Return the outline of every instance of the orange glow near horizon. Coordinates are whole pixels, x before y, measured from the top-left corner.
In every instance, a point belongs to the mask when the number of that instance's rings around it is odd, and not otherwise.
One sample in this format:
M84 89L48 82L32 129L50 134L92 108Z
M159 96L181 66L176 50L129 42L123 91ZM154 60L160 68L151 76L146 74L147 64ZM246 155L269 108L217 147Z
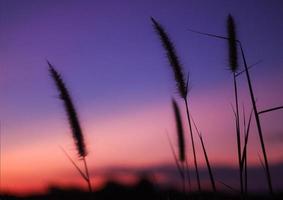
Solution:
M170 106L166 105L159 106L155 104L154 105L141 107L137 110L131 110L111 116L105 117L92 123L91 119L86 121L84 128L89 154L87 158L88 163L91 170L101 169L113 166L120 166L140 169L167 163L174 164L166 136L166 130L170 135L171 139L175 140L175 128L171 113ZM14 145L10 148L4 144L3 150L2 179L2 187L3 191L9 191L24 194L45 191L50 184L55 184L61 186L67 186L76 185L85 188L85 184L77 172L59 148L60 144L72 157L79 164L71 136L69 128L67 124L58 130L53 130L53 125L49 126L50 130L42 131L47 134L51 131L52 135L41 135L30 143L22 144L15 147ZM236 152L233 152L233 135L227 135L226 131L230 129L229 118L225 126L221 125L224 122L211 121L213 116L206 115L206 121L198 120L199 124L205 124L205 129L203 133L209 154L211 162L214 166L219 165L236 166ZM93 176L93 182L96 187L101 187L108 177L99 176ZM281 154L273 153L279 148L269 148L270 156L272 162L279 162ZM126 183L132 183L135 179L128 176L118 176L117 180ZM207 111L207 107L198 106L194 105L198 111L199 116ZM249 156L250 164L254 165L258 164L257 156ZM203 156L199 156L199 166L205 166L205 162ZM46 124L53 124L57 128L61 126L61 121L56 123L47 121ZM221 137L228 142L217 146L217 143ZM251 147L252 154L258 150L258 147ZM208 129L213 130L213 135L206 132ZM202 151L199 145L197 145L197 151ZM7 134L4 139L9 140L9 136ZM191 152L190 146L188 146L189 156ZM189 157L189 162L192 162L192 156ZM233 129L229 131L233 134ZM12 141L7 141L8 145ZM36 133L28 133L34 135Z
M143 173L153 173L160 186L179 184L179 176L169 144L167 133L177 151L177 138L174 115L171 104L172 97L177 101L181 111L185 135L187 160L191 171L194 169L192 147L185 107L176 87L176 72L172 73L172 57L168 56L153 26L151 16L163 26L174 46L184 74L184 82L188 81L188 101L190 113L202 135L210 162L219 178L227 179L227 184L235 184L235 189L239 188L239 180L232 175L238 168L237 141L233 109L235 105L233 74L229 66L229 49L226 41L190 32L187 28L223 36L226 36L226 19L229 13L233 14L238 38L243 46L248 66L256 66L249 69L258 111L282 106L283 102L282 22L283 16L282 1L248 1L244 4L240 1L202 1L190 0L168 1L161 0L149 1L96 1L60 0L56 1L16 0L0 0L0 130L0 190L21 195L46 191L49 186L76 186L87 189L86 184L60 148L64 149L83 170L83 163L79 160L62 100L49 72L47 60L53 65L60 75L70 94L82 128L88 154L86 158L92 181L95 188L103 187L106 181L114 179L124 184L134 184ZM283 191L282 168L275 164L283 165L283 109L260 116L265 146L274 179L274 191L278 188ZM239 64L237 82L242 145L244 141L243 127L243 115L247 120L252 108L246 73L239 73L244 69L242 55L238 54ZM253 115L248 146L248 165L261 181L264 189L266 179L260 163L262 152L255 120ZM198 163L204 186L207 180L206 162L198 136L193 126L193 132ZM249 185L253 186L260 181L249 178Z

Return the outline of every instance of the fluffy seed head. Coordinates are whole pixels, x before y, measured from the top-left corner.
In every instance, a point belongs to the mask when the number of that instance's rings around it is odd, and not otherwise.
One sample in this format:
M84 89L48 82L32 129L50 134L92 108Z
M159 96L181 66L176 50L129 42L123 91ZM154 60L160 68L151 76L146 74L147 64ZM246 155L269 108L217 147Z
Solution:
M237 40L235 27L235 23L233 18L229 13L227 20L227 29L228 39L229 57L229 63L230 69L232 72L236 72L238 69L238 61L237 44Z
M183 98L186 98L188 91L186 85L186 80L183 71L183 69L179 61L174 45L170 39L168 35L162 26L153 18L151 18L151 20L153 24L153 26L160 39L163 46L166 52L166 55L170 64L171 67L174 74L174 76L179 95Z
M78 154L78 156L82 158L86 156L87 155L86 148L82 131L80 125L77 113L76 112L75 108L70 95L67 88L64 83L60 75L51 64L47 61L49 67L49 71L51 76L54 81L58 91L60 95L60 99L63 101L65 110L68 117L68 119L70 126L72 130L72 135L75 142L76 147Z
M175 116L175 120L177 133L178 141L179 159L182 162L186 161L185 160L185 145L184 134L182 122L181 117L180 111L178 106L175 100L173 98L172 100L172 104Z

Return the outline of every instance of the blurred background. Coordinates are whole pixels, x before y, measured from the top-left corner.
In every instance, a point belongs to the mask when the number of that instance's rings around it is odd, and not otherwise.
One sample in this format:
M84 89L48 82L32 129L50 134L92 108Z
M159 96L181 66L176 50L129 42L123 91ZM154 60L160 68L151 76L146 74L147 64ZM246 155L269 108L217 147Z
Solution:
M242 41L249 65L260 62L250 70L258 106L260 110L282 105L283 101L282 84L283 84L282 27L283 5L281 0L229 0L206 1L202 0L153 1L123 0L119 1L109 0L102 1L52 0L47 1L25 0L0 0L0 109L1 131L1 190L21 194L44 191L50 185L85 187L85 184L59 147L61 146L77 161L76 151L62 104L58 99L58 93L48 73L47 58L61 74L70 91L77 109L85 136L88 152L88 161L94 187L100 189L107 180L114 180L127 184L135 183L140 174L146 174L154 177L155 184L166 185L179 185L179 179L166 135L167 131L175 144L175 130L174 117L171 105L171 97L179 99L169 65L163 49L150 21L150 17L154 17L164 26L175 45L186 73L190 72L190 81L189 104L191 112L202 133L216 178L238 188L236 137L234 123L234 116L231 105L234 101L232 75L228 69L228 54L226 42L192 33L190 29L222 35L226 35L226 17L230 12L236 20L238 38ZM283 166L283 111L276 111L261 116L262 123L275 189L282 190ZM250 144L248 153L251 190L266 190L265 178L260 163L258 155L261 151L254 121L252 121ZM252 110L247 89L246 78L243 74L239 79L240 101L241 116L243 105L247 114ZM209 181L200 144L196 137L196 149L199 155L202 185L208 185ZM192 150L188 143L189 163L192 163ZM180 107L184 108L181 100Z

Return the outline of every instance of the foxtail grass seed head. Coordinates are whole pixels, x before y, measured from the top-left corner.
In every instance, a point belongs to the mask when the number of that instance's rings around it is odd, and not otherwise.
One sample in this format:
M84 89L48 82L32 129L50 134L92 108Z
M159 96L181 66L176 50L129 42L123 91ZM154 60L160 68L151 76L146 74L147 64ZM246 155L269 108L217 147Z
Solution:
M173 72L176 83L177 89L179 94L182 98L186 98L187 96L188 91L186 85L186 80L183 71L183 69L179 61L174 45L170 39L168 35L162 26L153 18L151 18L151 20L153 24L153 26L160 39L163 46L166 52L166 55L168 59Z
M81 159L87 155L86 148L82 131L80 125L77 113L76 111L70 95L67 88L62 79L61 76L49 62L47 61L49 67L49 71L51 76L54 81L58 91L60 95L60 99L63 101L65 110L68 117L68 120L72 131L72 135L75 143L78 154L78 155Z
M185 161L185 145L184 134L182 122L180 111L180 110L175 100L173 99L172 98L172 103L175 116L175 120L177 133L178 142L179 158L180 161L183 162Z
M233 72L237 72L238 68L238 59L237 44L237 40L235 27L235 23L233 18L229 13L227 20L227 29L228 39L229 57L229 62L230 70Z

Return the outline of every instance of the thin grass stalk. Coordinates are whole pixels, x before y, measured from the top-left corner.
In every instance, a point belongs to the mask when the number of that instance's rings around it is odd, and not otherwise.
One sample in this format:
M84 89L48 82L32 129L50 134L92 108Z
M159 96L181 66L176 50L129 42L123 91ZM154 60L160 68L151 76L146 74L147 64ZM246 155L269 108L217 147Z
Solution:
M245 188L244 189L246 190L244 190L246 197L248 193L248 156L246 153L246 156L244 164L244 182ZM247 154L247 151L246 152Z
M185 163L186 169L186 173L185 174L187 178L188 184L188 188L189 192L192 190L191 185L191 179L189 169L188 160L186 157Z
M184 187L184 182L185 178L184 177L185 175L183 169L178 160L178 158L175 152L174 147L172 143L168 134L167 132L167 136L170 148L175 162L177 170L179 173L182 186L182 188L184 188L183 185Z
M260 143L264 159L264 163L265 167L267 181L269 192L272 196L273 194L273 189L270 171L269 168L268 160L264 142L262 130L258 112L252 86L248 67L246 61L244 52L242 46L241 42L238 40L236 41L240 48L241 54L241 56L244 62L244 66L250 95L252 104L254 110L254 114L256 121L256 125L258 130L258 134L260 139ZM222 36L197 31L189 29L192 33L193 32L204 35L220 39L223 39L228 40L229 38Z
M87 181L88 179L86 175L84 173L74 161L68 153L61 147L60 148L64 154L75 168L79 173L84 180Z
M227 34L229 39L227 40L228 42L229 56L229 65L230 69L233 74L234 91L236 108L236 127L237 147L238 158L239 170L240 182L241 192L241 196L243 193L243 169L241 163L241 142L240 123L239 114L238 95L237 82L236 77L236 73L239 69L238 62L237 43L236 44L237 39L235 27L235 23L233 18L230 14L227 19Z
M86 175L87 179L88 189L89 187L89 192L92 192L92 188L91 181L89 174L88 165L87 167L86 157L83 157L83 161Z
M229 54L230 68L233 73L234 93L235 93L236 113L236 125L237 145L238 158L239 166L240 181L241 189L241 195L243 192L243 182L242 177L241 156L241 146L240 141L241 141L240 137L239 116L238 102L237 85L236 78L237 74L236 72L238 68L237 59L237 45L236 45L238 41L236 38L235 27L233 19L229 14L227 26L228 24L228 33L229 37L225 37L217 35L206 33L201 32L189 29L191 31L200 34L208 36L227 40L229 43Z
M242 57L244 64L244 68L245 66L247 80L249 88L250 95L252 103L254 114L256 121L258 132L260 140L261 147L264 159L265 168L266 172L267 179L269 191L272 196L273 194L273 189L272 185L271 176L269 168L268 160L267 155L265 148L265 144L264 142L263 135L262 131L261 124L256 103L252 86L249 72L244 52L240 41L238 43L240 47Z
M185 194L185 187L186 189L185 182L185 162L186 156L185 152L186 152L185 146L185 142L184 133L182 122L180 110L178 106L178 105L174 99L172 99L172 105L174 112L176 128L177 136L179 157L179 161L181 164L181 166L183 174L183 181L182 179L183 187L183 191Z
M244 164L244 184L245 182L244 187L245 185L244 190L246 196L248 192L248 174L247 169L248 163L247 165L248 160L248 156L246 154L246 158Z
M192 117L191 116L192 121L197 132L200 140L201 142L201 144L205 158L206 163L208 170L211 183L213 191L216 193L216 186L214 178L211 167L208 156L203 140L202 136L199 130L198 129L196 124Z
M162 26L153 18L150 19L153 23L154 28L158 35L164 48L174 76L178 92L181 98L184 100L186 108L188 122L189 126L190 134L192 145L196 175L197 178L198 190L201 191L201 188L199 174L198 170L197 159L195 151L195 147L190 117L188 106L187 98L188 90L189 90L188 83L189 78L185 80L182 66L180 63L174 46L168 35Z
M247 152L248 141L250 132L250 128L252 116L252 112L254 111L251 111L249 118L248 124L246 129L245 130L245 138L244 147L241 160L241 164L243 167L243 164L246 158Z
M236 128L237 144L238 162L239 168L240 186L241 196L243 193L243 168L241 164L241 144L240 129L240 125L239 120L240 122L239 115L238 97L237 83L236 79L235 72L233 73L234 89L235 100L236 108Z
M283 109L283 106L279 106L277 107L276 107L269 109L258 112L258 114L261 114L269 112L274 111L281 109Z
M267 176L266 169L265 170L265 165L259 153L258 152L258 157L262 168L265 173L266 177Z
M243 106L243 110L244 126L244 130L245 136L244 147L242 155L241 164L244 170L244 192L246 196L248 192L248 175L247 171L248 161L247 151L248 151L247 147L249 137L251 121L252 115L252 110L249 116L248 125L246 126L245 110Z
M243 169L244 173L243 171L244 181L244 193L246 197L247 193L247 189L248 191L247 186L248 188L247 182L248 178L247 180L247 158L248 160L247 153L247 146L246 148L246 152ZM246 139L248 136L246 125L245 109L243 105L243 111L244 127L244 131L243 131L245 135L245 145L246 143ZM244 156L243 154L242 156Z
M63 102L64 106L72 132L72 136L77 150L78 157L83 160L85 168L85 174L87 177L87 182L89 189L90 193L92 191L91 186L87 164L85 159L87 155L87 152L84 139L83 133L82 131L77 113L71 97L67 88L61 76L49 62L47 61L49 67L49 71L51 76L54 81L58 91L60 95L60 97Z
M186 108L187 118L189 126L191 140L193 153L194 158L194 162L196 174L198 187L199 193L201 190L200 179L199 175L198 166L196 155L194 141L193 133L192 128L190 116L190 112L189 112L187 99L185 99L185 104Z
M255 66L262 62L262 60L260 60L255 63L249 66L248 67L249 70L253 68ZM236 77L240 76L241 75L246 71L244 70L241 71L237 73L236 72Z
M209 174L212 187L214 193L215 192L216 194L217 190L216 192L216 187L212 171L208 157L205 146L203 140L201 133L199 136L201 143L205 158Z
M267 171L265 169L265 165L259 153L258 152L258 157L262 168L263 168L264 171Z
M241 196L242 194L243 196L243 189L244 191L243 182L243 168L241 164L241 140L240 123L239 110L238 95L238 91L237 86L236 75L234 71L233 73L234 91L236 107L236 126L237 144L238 161L239 167L240 185Z

